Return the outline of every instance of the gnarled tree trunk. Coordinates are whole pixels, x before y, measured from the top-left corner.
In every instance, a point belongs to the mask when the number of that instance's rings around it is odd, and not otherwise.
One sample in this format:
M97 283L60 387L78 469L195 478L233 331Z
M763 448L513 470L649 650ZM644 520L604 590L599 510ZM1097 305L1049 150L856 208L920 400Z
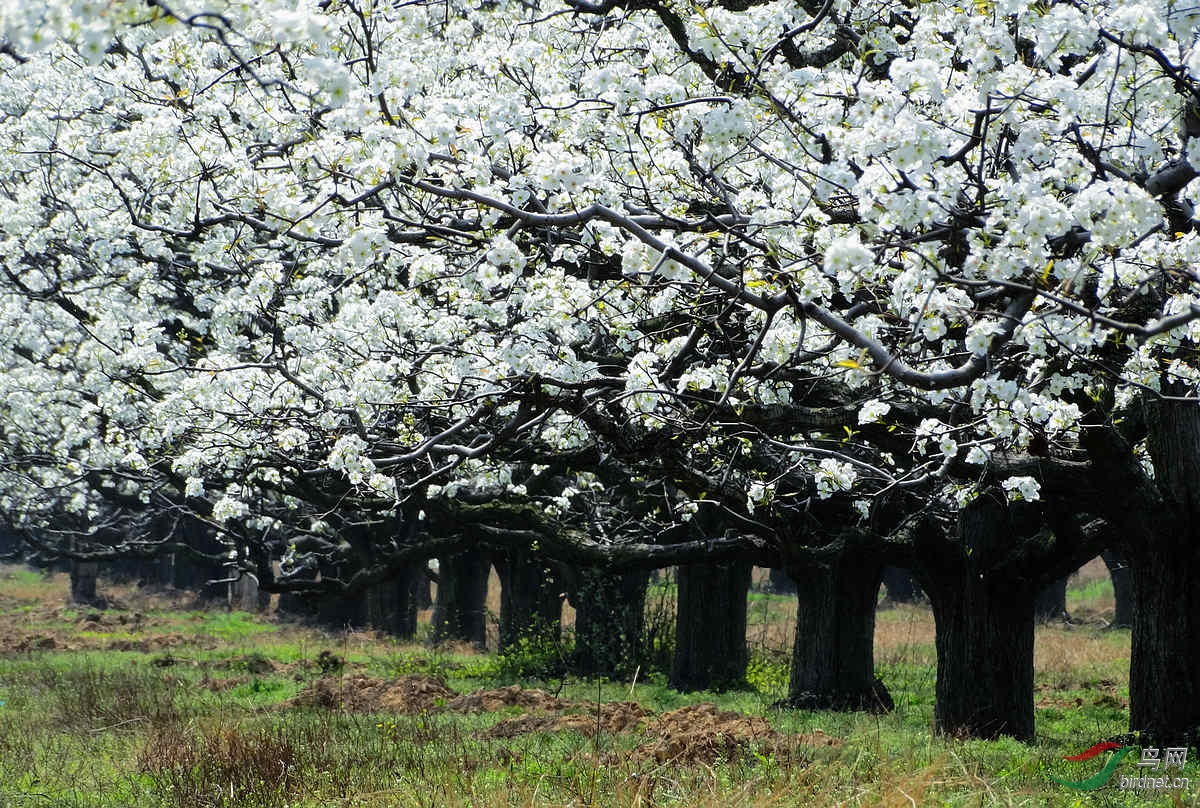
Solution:
M514 549L494 555L493 560L500 582L499 650L504 651L514 646L523 638L532 638L556 640L560 637L562 608L562 589L552 568L534 557L531 551L524 549Z
M1069 576L1057 579L1039 591L1035 597L1033 606L1035 621L1040 622L1069 621L1070 616L1066 608L1066 591Z
M481 649L486 646L486 602L488 578L490 566L484 555L478 551L468 551L440 560L439 568L439 581L433 617L433 641L438 642L453 640L469 642Z
M786 704L803 709L866 710L881 712L893 709L892 699L883 683L875 677L873 655L875 612L883 562L870 548L848 548L822 564L792 565L789 571L796 584L798 602L793 659Z
M747 620L747 601L752 565L746 561L722 564L693 564L679 567L676 611L675 650L669 682L671 687L682 691L726 689L744 684L747 664L746 634Z
M886 594L885 604L890 605L905 603L914 603L919 600L920 592L908 569L889 565L884 567L882 574L882 579Z
M621 573L599 570L580 570L571 596L575 611L575 649L572 661L573 670L580 675L624 676L633 673L641 663L641 642L644 626L644 612L648 575L642 570Z
M1200 567L1200 407L1195 401L1163 399L1147 403L1147 447L1155 470L1154 481L1162 498L1152 538L1144 543L1127 539L1124 547L1134 595L1130 680L1130 729L1143 732L1149 742L1164 745L1199 744L1200 740L1200 679L1195 672L1200 660L1200 590L1195 579Z
M1114 550L1106 550L1101 556L1109 572L1114 592L1114 617L1112 623L1112 628L1127 628L1132 626L1134 609L1134 599L1130 569L1122 554Z
M402 639L412 639L416 633L418 607L417 586L427 579L421 567L406 566L393 579L373 586L368 590L366 603L367 621L371 626Z
M99 563L92 561L72 561L70 565L70 598L71 602L82 605L97 605L100 601L97 590L97 582L99 571Z
M792 594L796 592L796 586L795 582L784 568L770 568L768 575L768 579L770 591L776 594Z
M1012 510L997 492L985 492L960 512L954 541L923 547L919 557L922 584L931 601L936 625L937 676L936 680L935 729L940 733L958 737L993 738L1005 734L1026 742L1034 738L1033 657L1034 629L1033 606L1035 584L1019 565L1001 565L1004 555L1017 552L1024 532L1013 523Z

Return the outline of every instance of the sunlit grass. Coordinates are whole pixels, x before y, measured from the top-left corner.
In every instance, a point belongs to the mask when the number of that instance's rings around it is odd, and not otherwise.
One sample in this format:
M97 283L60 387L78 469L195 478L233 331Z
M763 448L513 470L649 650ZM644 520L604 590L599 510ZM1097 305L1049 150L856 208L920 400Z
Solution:
M754 688L719 694L673 692L661 672L640 669L637 681L524 680L582 707L634 700L653 715L704 702L765 719L783 735L819 732L843 742L841 746L801 746L784 759L763 746L749 755L692 766L638 757L639 733L590 736L567 730L493 739L486 733L496 722L522 713L516 706L492 713L366 714L288 706L291 699L324 674L317 659L335 659L339 672L388 680L415 675L436 677L462 693L506 683L496 657L461 647L435 649L366 632L332 635L247 613L193 610L190 603L118 589L115 599L126 606L99 613L101 630L83 630L96 613L65 607L61 577L0 570L0 624L9 632L45 631L66 645L86 634L174 637L171 644L144 651L93 647L0 653L0 808L34 805L115 808L379 806L711 806L960 805L965 806L1200 805L1195 789L1172 798L1107 789L1083 797L1048 780L1047 772L1082 778L1092 771L1060 759L1126 729L1129 632L1105 630L1101 624L1038 627L1035 652L1038 743L1031 746L1009 740L964 742L936 737L931 732L935 678L934 625L927 607L907 606L879 611L875 643L877 670L897 703L889 715L778 710L771 705L786 692L796 600L775 594L751 599L749 637ZM134 610L143 614L140 628L132 625ZM1187 772L1200 785L1194 761Z

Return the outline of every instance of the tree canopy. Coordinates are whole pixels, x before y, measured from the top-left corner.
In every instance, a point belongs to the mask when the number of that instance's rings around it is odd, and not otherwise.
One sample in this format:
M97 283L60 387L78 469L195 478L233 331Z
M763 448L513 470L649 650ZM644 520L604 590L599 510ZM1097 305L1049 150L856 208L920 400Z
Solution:
M592 529L633 498L649 499L657 531L680 526L702 507L721 507L742 533L778 534L769 523L837 501L844 520L868 519L874 501L911 492L954 509L991 484L1015 499L1038 500L1047 485L1079 486L1085 410L1113 425L1142 397L1194 398L1199 240L1192 217L1200 98L1197 11L1171 3L917 2L501 2L6 3L3 13L0 340L4 395L0 510L14 526L94 536L98 525L147 513L191 515L226 533L231 547L271 541L286 549L284 572L336 555L348 528L366 525L398 548L407 525L498 500L553 527L575 523L579 547L616 543ZM1137 430L1124 437L1145 456Z

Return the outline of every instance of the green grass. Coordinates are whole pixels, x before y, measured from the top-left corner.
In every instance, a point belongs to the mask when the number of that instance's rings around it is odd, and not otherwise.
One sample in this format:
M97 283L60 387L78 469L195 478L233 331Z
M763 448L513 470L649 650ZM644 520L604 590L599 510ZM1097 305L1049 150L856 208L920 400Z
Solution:
M958 741L931 734L935 679L931 619L925 609L910 607L879 612L876 642L877 673L893 694L897 708L888 715L777 710L771 705L785 693L790 655L781 641L796 608L791 597L763 596L752 602L750 688L722 693L674 693L659 673L640 671L637 683L559 678L521 680L572 701L587 716L602 704L634 700L653 715L704 703L766 719L783 736L802 734L838 739L840 746L753 744L748 754L690 765L645 756L650 730L588 736L575 730L543 731L507 738L487 734L498 722L522 715L520 706L478 713L431 712L413 715L289 706L289 701L323 675L317 661L323 651L337 656L347 673L390 681L403 676L434 676L461 693L513 682L512 672L495 655L442 651L362 634L331 636L249 614L144 606L142 627L131 626L132 609L103 612L103 631L82 631L88 612L62 609L59 589L40 576L0 574L0 624L8 632L52 632L58 643L85 645L0 654L0 807L255 808L337 806L786 806L805 805L1100 806L1200 805L1200 768L1191 760L1185 773L1195 785L1178 795L1124 792L1112 786L1083 794L1055 784L1047 775L1081 779L1099 770L1102 760L1072 764L1061 759L1126 728L1129 632L1087 627L1040 627L1037 642L1037 743ZM104 645L120 633L170 640L151 650L115 650ZM1135 762L1127 758L1119 772L1137 774Z

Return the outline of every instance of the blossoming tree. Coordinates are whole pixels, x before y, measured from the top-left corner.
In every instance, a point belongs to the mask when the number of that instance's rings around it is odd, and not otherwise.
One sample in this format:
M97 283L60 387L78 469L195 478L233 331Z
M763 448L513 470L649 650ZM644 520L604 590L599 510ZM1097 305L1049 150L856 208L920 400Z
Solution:
M530 502L554 518L597 477L579 464L548 472L551 463L640 431L674 450L672 474L740 491L737 511L798 509L836 494L854 498L864 519L882 498L913 494L958 510L989 485L1027 502L1076 486L1099 492L1077 506L1119 527L1141 606L1134 628L1132 724L1175 735L1200 723L1200 693L1180 662L1200 656L1200 603L1186 576L1200 558L1192 486L1200 445L1194 345L1200 335L1192 181L1200 164L1200 51L1193 44L1197 13L1172 2L1036 3L1021 0L912 3L606 0L559 3L112 3L4 4L1 220L3 224L4 511L12 522L43 529L67 510L86 527L110 505L189 511L232 537L233 552L279 540L287 571L341 551L337 523L349 514L415 532L423 514L476 495ZM434 546L397 543L395 563ZM684 497L678 519L706 504ZM586 535L574 546L607 552ZM790 472L811 484L779 485Z

